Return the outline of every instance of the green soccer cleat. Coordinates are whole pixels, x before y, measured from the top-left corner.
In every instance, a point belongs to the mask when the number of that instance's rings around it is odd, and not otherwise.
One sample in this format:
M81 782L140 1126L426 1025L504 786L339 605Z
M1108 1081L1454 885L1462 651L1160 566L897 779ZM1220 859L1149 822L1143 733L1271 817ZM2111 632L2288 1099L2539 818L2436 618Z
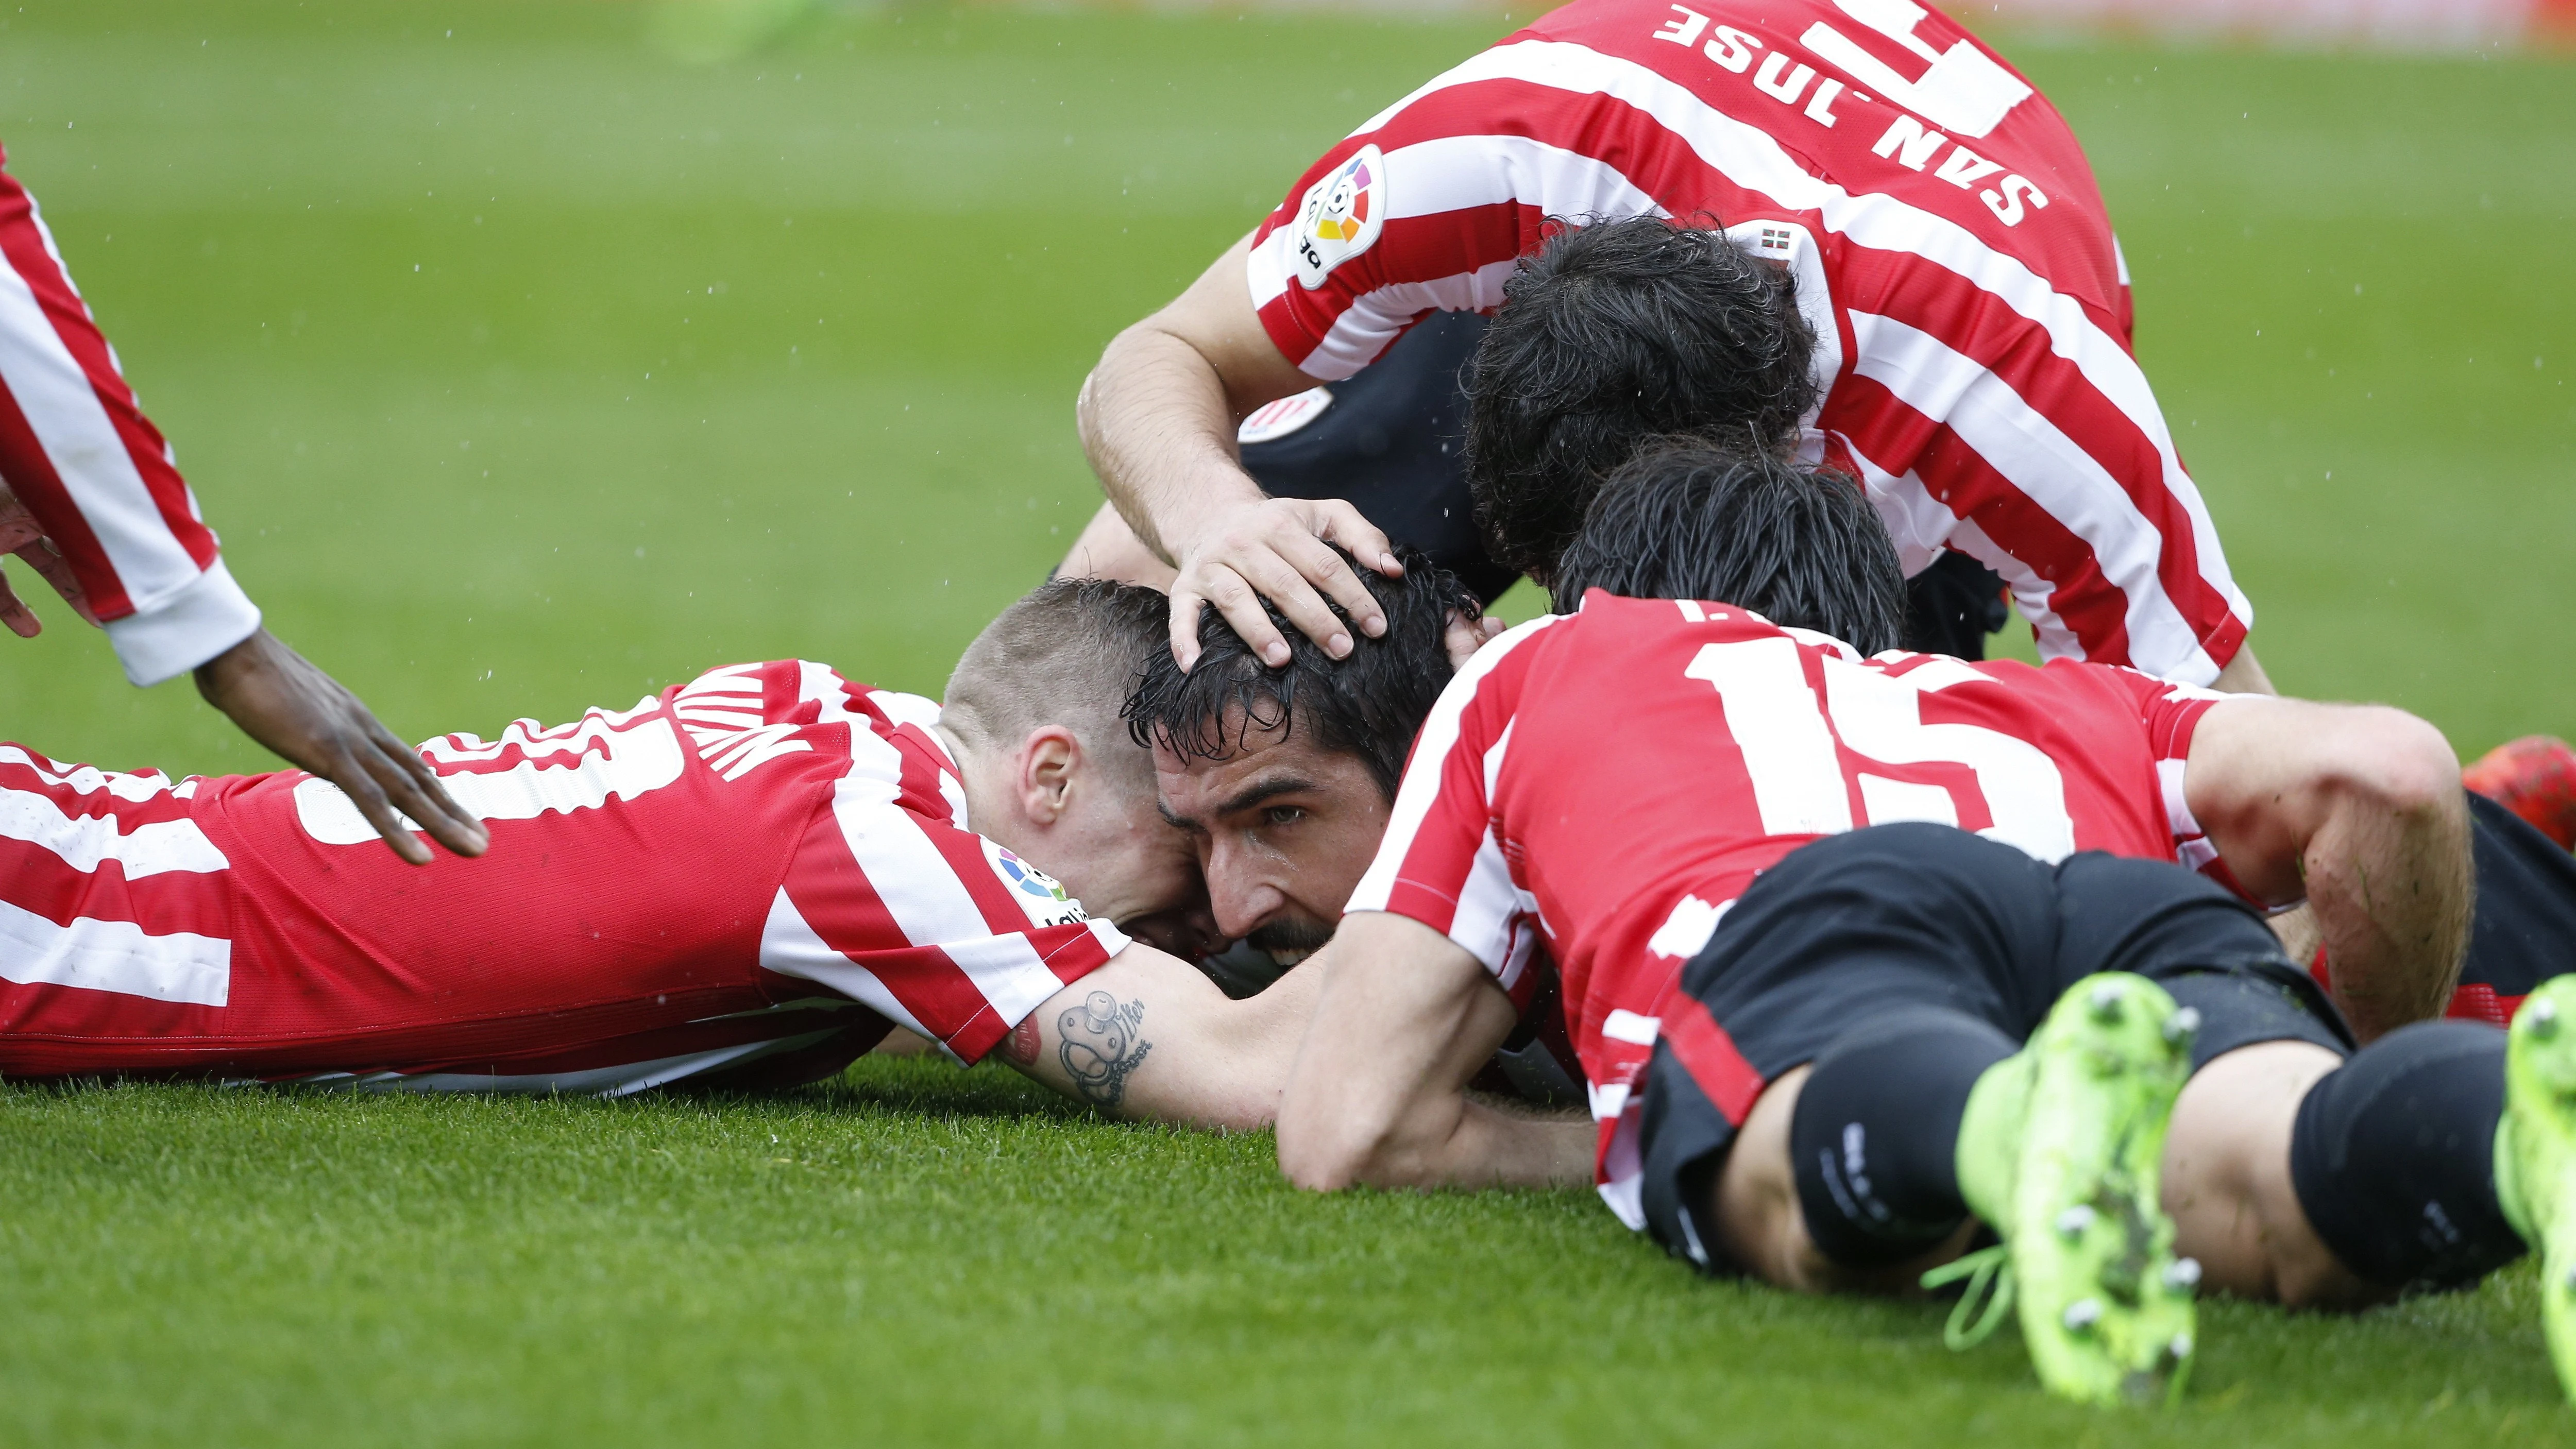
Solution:
M2101 1404L2169 1402L2179 1394L2194 1350L2196 1263L2173 1254L2174 1228L2159 1204L2159 1164L2173 1104L2185 1078L2197 1016L2142 976L2108 972L2083 979L2064 994L2022 1052L1990 1071L1972 1096L1958 1151L1962 1189L1973 1207L2005 1240L1998 1251L2035 1368L2046 1388L2064 1397ZM1975 1338L2001 1314L1999 1301L1967 1338ZM1964 1263L1926 1278L1927 1286L1956 1275Z
M2576 976L2561 976L2542 985L2528 997L2511 1024L2506 1069L2507 1109L2496 1143L2496 1183L2509 1220L2542 1258L2542 1299L2545 1333L2563 1389L2576 1399Z

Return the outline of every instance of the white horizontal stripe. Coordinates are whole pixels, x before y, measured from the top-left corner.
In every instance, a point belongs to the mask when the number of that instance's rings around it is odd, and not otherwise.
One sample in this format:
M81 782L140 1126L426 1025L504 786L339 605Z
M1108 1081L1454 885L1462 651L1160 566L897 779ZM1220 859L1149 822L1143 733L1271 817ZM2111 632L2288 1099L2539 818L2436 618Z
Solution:
M1429 281L1382 287L1364 295L1337 317L1322 342L1298 365L1304 373L1328 381L1338 381L1361 371L1418 317L1433 311L1475 311L1499 304L1501 289L1519 265L1517 258L1492 263L1475 271Z
M1997 375L1932 335L1892 318L1854 310L1847 313L1859 355L1853 370L1881 384L1916 412L1942 421L2002 477L2089 547L2104 577L2125 596L2124 620L2135 657L2158 662L2158 671L2202 684L2215 677L2218 668L2199 647L2197 633L2162 589L2157 572L2165 548L2165 537L2102 465Z
M1513 135L1466 135L1435 138L1386 152L1388 219L1413 218L1481 207L1505 201L1547 208L1561 216L1664 214L1655 199L1614 167L1591 157L1528 137Z
M812 981L879 1012L894 1023L928 1039L939 1040L939 1034L924 1026L874 973L824 942L800 913L784 889L777 891L765 922L759 948L761 968L782 975Z
M84 795L104 791L118 799L139 803L173 790L169 777L157 771L129 773L107 772L88 765L64 766L14 745L0 745L0 764L16 764L35 772L46 784L67 786Z
M201 570L169 528L90 379L62 341L26 279L0 257L0 376L79 512L97 538L134 608L146 611L196 580ZM48 254L55 252L49 232L44 239Z
M660 699L648 695L625 712L591 708L581 719L548 728L526 717L512 722L495 741L486 742L471 733L436 737L421 744L420 751L434 763L465 763L496 759L513 749L529 756L582 753L602 730L623 730L639 717L661 711Z
M228 1001L231 942L190 933L148 935L136 923L83 918L65 926L0 900L0 978L22 985L45 984L143 997L168 1002L223 1007Z
M93 874L103 861L116 860L128 881L170 871L209 873L229 869L228 860L192 819L151 822L121 833L116 816L71 816L47 795L0 788L0 836L44 847L77 871Z
M442 774L441 783L459 805L486 822L536 819L547 813L599 808L610 799L628 800L679 781L685 769L684 749L667 719L655 718L629 730L612 730L595 714L576 735L529 746L532 755L578 752L574 763L557 765L535 757L500 772ZM293 798L305 832L323 844L358 844L376 841L378 834L338 785L316 777L297 783ZM418 830L418 824L403 816L403 829ZM604 748L594 751L582 747L594 741Z

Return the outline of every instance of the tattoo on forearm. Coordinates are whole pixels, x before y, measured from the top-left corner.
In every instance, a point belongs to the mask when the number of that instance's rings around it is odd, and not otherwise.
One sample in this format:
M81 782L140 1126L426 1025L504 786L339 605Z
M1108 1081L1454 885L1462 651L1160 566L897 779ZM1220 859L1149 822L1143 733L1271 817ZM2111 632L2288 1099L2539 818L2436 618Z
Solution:
M1126 1080L1146 1059L1152 1044L1140 1035L1144 1003L1140 1000L1121 1005L1109 992L1091 991L1083 1005L1065 1010L1059 1018L1059 1057L1077 1092L1086 1100L1103 1107L1115 1107L1122 1100Z

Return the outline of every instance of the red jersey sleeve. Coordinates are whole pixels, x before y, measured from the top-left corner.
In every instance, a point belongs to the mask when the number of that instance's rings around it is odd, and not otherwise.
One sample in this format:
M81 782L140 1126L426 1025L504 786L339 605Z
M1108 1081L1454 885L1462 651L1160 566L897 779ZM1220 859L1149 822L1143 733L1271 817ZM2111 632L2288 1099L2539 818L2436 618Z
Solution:
M238 643L258 628L261 614L231 578L162 437L141 411L26 190L0 170L0 476L64 555L131 680L145 686L188 670Z
M1124 949L1128 939L1107 921L1091 920L1052 878L986 838L893 804L842 800L816 816L774 902L762 938L763 966L829 986L942 1045L963 1062L980 1060L1035 1008Z
M1036 1007L1123 951L1129 939L1110 922L1092 919L1056 880L1001 845L966 828L962 782L934 733L940 708L931 700L851 683L819 664L792 661L706 675L675 696L675 711L689 730L733 730L713 755L698 741L707 763L751 761L759 751L801 748L815 725L846 724L850 762L825 805L815 811L770 907L761 938L761 965L772 972L818 982L939 1043L963 1062L979 1061Z
M1266 331L1283 355L1312 377L1333 382L1361 370L1417 319L1435 310L1484 311L1496 307L1521 255L1535 249L1548 217L1627 216L1660 210L1654 198L1613 164L1565 148L1561 134L1627 108L1608 97L1533 86L1515 75L1510 56L1498 49L1471 58L1363 124L1311 166L1257 232L1246 262L1250 294Z
M2110 671L2136 704L2138 720L2154 763L2177 862L2211 877L2234 893L2258 905L2266 905L2246 892L2227 868L2189 808L2187 797L2188 759L2197 728L2210 709L2230 701L2233 696L2159 680L2138 671L2123 668Z
M1400 786L1380 849L1346 906L1349 911L1377 910L1405 916L1440 931L1476 958L1509 991L1518 989L1536 939L1531 901L1515 880L1508 852L1496 834L1492 791L1509 745L1514 710L1547 629L1561 620L1544 616L1509 631L1477 654L1447 687L1423 726Z

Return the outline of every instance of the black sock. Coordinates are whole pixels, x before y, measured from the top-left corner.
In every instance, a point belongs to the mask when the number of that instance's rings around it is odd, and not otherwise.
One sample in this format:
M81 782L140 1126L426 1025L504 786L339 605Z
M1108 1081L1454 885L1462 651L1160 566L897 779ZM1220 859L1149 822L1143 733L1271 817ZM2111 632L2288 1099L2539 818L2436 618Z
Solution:
M2316 1233L2345 1267L2380 1286L2446 1288L2473 1282L2527 1251L2500 1208L2493 1176L2494 1139L2504 1108L2506 1035L2490 1026L2439 1020L2407 1026L2377 1041L2314 1086L2299 1106L2291 1142L2291 1170L2297 1197Z
M1801 1208L1812 1239L1829 1260L1848 1267L1884 1266L1920 1254L1956 1230L1969 1214L1956 1180L1956 1143L1971 1089L1984 1071L2013 1054L2017 1046L1999 1029L1971 1016L1937 1008L1911 1006L1871 1020L1837 1038L1815 1061L1793 1112L1790 1143Z

